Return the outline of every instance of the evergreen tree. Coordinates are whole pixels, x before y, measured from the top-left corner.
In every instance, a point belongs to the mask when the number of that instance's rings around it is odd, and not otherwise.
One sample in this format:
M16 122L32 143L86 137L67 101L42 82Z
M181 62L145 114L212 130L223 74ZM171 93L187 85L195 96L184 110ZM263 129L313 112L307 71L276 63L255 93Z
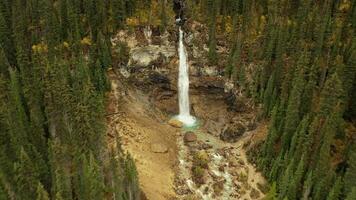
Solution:
M11 29L11 27L5 22L11 22L10 17L5 15L3 10L3 12L0 12L0 47L3 49L7 59L9 60L9 62L12 66L16 66L16 52L14 47L12 34ZM4 8L3 8L0 4L0 9L6 9Z
M356 198L356 187L353 187L351 191L351 192L348 193L347 196L345 200L355 200Z
M269 191L263 199L264 200L276 200L278 199L277 194L278 196L276 188L276 184L274 181L273 183L270 190Z
M49 200L49 196L46 190L44 189L42 184L40 183L38 183L37 190L37 196L36 200Z
M354 141L353 144L351 146L350 151L348 157L348 166L347 170L345 174L344 180L345 190L346 193L351 193L352 189L356 187L355 179L356 177L356 144Z
M118 28L122 28L123 26L124 20L126 16L125 4L125 0L114 0L112 1L113 17L115 21L115 25L116 29Z
M167 4L166 0L160 0L161 7L160 16L160 29L161 33L164 33L166 29L167 25L167 17L166 8L167 10L166 5Z
M327 198L327 200L338 200L340 196L342 187L342 181L341 177L338 177L336 180L336 181L332 189Z
M208 45L209 49L208 56L210 63L215 64L217 63L216 41L216 27L217 9L217 3L219 3L215 0L207 0L209 16L209 40Z
M16 188L16 196L17 194L19 199L28 200L36 199L36 195L37 187L39 179L39 172L38 170L29 157L23 148L20 149L19 158L19 162L16 162L14 165L16 177L15 176Z
M297 75L296 80L295 78L293 86L294 85L289 98L287 110L285 119L286 119L283 136L282 137L282 151L287 151L291 141L293 133L295 132L300 121L299 108L301 104L301 95L303 91L304 84L303 75L303 71L300 71Z

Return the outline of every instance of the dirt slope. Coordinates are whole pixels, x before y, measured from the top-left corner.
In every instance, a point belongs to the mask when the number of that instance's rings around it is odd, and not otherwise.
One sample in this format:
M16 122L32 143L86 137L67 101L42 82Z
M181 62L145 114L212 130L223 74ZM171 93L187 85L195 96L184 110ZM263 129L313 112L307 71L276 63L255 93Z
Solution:
M171 127L164 122L164 116L157 110L153 108L145 97L138 91L133 88L128 89L128 86L121 82L119 77L114 71L110 71L109 76L111 81L112 89L109 100L109 109L111 113L108 113L111 117L110 129L112 134L118 134L122 142L124 150L127 150L134 157L139 174L139 180L143 191L149 200L165 200L175 198L175 193L173 189L174 173L173 169L176 162L177 150L175 140L177 129ZM153 146L163 149L164 153L154 153Z

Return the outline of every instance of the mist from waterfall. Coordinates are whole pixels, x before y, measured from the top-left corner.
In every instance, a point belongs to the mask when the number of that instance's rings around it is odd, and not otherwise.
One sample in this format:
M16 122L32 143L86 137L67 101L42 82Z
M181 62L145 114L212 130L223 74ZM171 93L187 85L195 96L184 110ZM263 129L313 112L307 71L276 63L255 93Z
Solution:
M179 45L178 49L179 55L179 70L178 85L179 97L178 95L179 103L179 114L177 117L178 120L182 122L187 126L193 126L197 120L192 116L190 114L189 91L189 76L188 69L187 54L183 41L183 32L180 27L179 30Z

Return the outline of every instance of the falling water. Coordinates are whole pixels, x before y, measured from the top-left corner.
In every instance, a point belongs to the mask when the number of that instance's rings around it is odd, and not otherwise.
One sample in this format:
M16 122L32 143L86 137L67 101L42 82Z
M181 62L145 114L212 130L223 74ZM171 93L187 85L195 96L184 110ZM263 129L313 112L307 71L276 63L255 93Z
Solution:
M194 122L196 121L194 117L190 115L189 91L189 82L188 67L186 50L184 46L183 39L183 32L180 27L179 30L179 45L178 49L179 55L179 75L178 79L179 101L179 114L177 118L178 120L182 122L187 126L192 126L196 123Z

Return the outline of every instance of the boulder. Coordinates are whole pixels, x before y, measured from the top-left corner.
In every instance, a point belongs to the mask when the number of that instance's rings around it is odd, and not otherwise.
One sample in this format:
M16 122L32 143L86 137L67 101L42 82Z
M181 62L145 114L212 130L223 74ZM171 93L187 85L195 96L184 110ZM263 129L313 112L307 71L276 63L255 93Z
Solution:
M152 144L151 147L151 151L155 153L167 153L168 151L168 147L166 145L159 143L154 143L156 144Z
M191 132L187 132L186 134L185 132L184 138L184 142L186 143L195 142L197 141L197 137L195 133Z
M224 188L224 185L226 181L223 179L221 180L220 180L214 183L213 185L214 195L215 193L218 197L220 195Z
M245 126L240 122L236 122L238 123L233 123L229 124L226 126L225 127L220 135L220 139L227 142L237 142L238 138L242 136L246 131L247 130Z
M130 55L129 64L128 62L129 67L148 67L150 66L154 63L159 61L159 59L167 60L167 59L172 57L175 55L176 51L174 46L163 46L153 45L149 45L147 46L131 48Z
M220 73L219 72L216 66L207 66L203 68L202 69L202 75L205 76L216 76Z
M176 119L171 119L168 121L169 122L167 123L173 127L178 128L182 128L184 124L180 121Z

